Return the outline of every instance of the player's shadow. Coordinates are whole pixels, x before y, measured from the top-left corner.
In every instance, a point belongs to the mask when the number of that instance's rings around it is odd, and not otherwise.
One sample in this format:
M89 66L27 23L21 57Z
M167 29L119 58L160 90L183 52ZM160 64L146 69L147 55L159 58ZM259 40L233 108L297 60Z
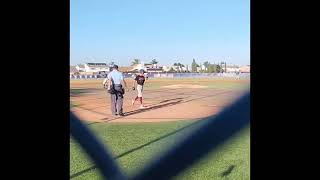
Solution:
M73 88L75 89L70 89L70 96L73 97L79 96L86 93L90 93L94 91L100 90L101 89L93 88Z
M156 109L167 106L174 105L182 102L180 101L170 103L162 104L160 103L168 102L174 100L180 100L184 98L173 98L175 99L170 99L164 100L158 103L162 105L153 105L144 109L140 109L132 111L130 111L123 114L126 116L131 115L143 112L154 109ZM122 118L120 115L120 117L108 118L109 117L101 119L104 122L114 121L114 120ZM100 112L94 111L92 110L98 107L89 109L87 108L81 107L82 109L90 111L98 114L105 115L105 114ZM92 123L88 123L87 125L95 124L98 123L102 123L100 122L94 122ZM103 107L105 106L100 106Z
M120 118L125 117L136 114L149 111L156 109L162 108L165 107L172 106L178 104L182 102L182 100L178 100L180 101L171 102L163 104L151 106L150 107L146 107L142 109L135 110L127 112L124 113L124 116L117 117L109 120L105 120L104 122L109 122Z
M177 100L179 101L169 102L164 104L154 105L155 106L146 107L142 109L135 110L124 113L125 116L128 116L144 112L152 110L161 108L171 106L178 104L182 102L182 100Z
M171 99L164 100L160 102L159 101L159 105L161 103L163 103L175 100L180 100L184 98L175 98Z
M216 93L212 95L203 96L201 97L197 97L192 99L186 100L182 100L186 98L177 98L164 100L158 103L158 105L152 105L143 109L140 109L127 112L124 113L124 116L120 117L110 118L112 119L107 118L101 119L104 123L116 120L121 118L124 117L136 114L153 110L165 107L172 106L177 104L181 104L186 103L197 100L213 97L224 94L231 92L229 91L221 91L223 92ZM98 112L97 112L96 113L103 115L105 114ZM169 102L173 100L179 100L174 102ZM97 121L91 124L93 124L98 123ZM169 103L167 103L163 104L161 103L167 102ZM96 112L94 111L90 110L93 112ZM90 124L88 124L88 125L92 125Z
M144 144L129 150L114 157L114 159L117 159L125 156L136 151L148 146L154 143L166 138L184 130L192 127L199 124L202 124L200 123L205 121L198 120L185 126L181 128L169 133L159 137ZM90 167L81 171L71 175L70 178L70 179L74 178L91 171L97 168L97 167L98 166L94 165Z

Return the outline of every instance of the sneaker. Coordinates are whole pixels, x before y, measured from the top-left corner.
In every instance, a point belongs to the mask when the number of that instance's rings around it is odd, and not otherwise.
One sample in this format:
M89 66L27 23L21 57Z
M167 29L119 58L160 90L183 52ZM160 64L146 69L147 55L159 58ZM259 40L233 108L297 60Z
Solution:
M124 113L119 113L118 116L125 116Z
M132 106L134 106L135 100L132 99Z
M146 107L142 105L141 104L139 108L142 109L146 108Z

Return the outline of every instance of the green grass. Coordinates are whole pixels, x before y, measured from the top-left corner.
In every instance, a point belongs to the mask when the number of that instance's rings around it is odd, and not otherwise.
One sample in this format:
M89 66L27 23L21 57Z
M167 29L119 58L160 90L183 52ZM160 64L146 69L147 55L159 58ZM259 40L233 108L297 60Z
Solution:
M175 122L143 123L128 123L124 124L108 123L97 123L93 124L87 123L100 139L113 153L116 160L127 175L131 175L142 168L158 154L162 152L172 145L176 144L176 142L188 133L198 127L204 121L179 121ZM250 136L248 127L225 144L218 148L217 152L208 155L191 168L179 175L176 179L249 179L249 166ZM95 165L90 161L81 148L71 137L70 140L70 176L74 179L102 179L97 169L91 168ZM78 176L72 177L76 174Z
M70 93L73 94L79 94L87 92L85 90L85 89L70 89Z
M71 102L70 103L70 108L77 107L81 107L82 105L77 103Z
M209 83L206 85L208 88L219 89L248 89L250 88L250 84L248 83L240 83L242 84L238 83Z

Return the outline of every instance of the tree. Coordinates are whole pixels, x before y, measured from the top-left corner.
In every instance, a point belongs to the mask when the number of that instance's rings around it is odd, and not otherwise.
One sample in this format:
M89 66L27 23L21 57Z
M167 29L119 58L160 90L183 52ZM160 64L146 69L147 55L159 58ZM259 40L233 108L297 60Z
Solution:
M222 69L220 65L216 65L216 72L220 73L221 71L222 73Z
M197 70L197 62L196 64L195 59L193 59L192 66L192 72L196 72Z
M210 63L207 61L206 60L203 64L205 68L205 72L208 72L208 70Z
M218 72L217 65L215 63L213 66L213 73L217 73Z
M109 71L112 71L112 68L115 64L114 60L113 62L112 60L109 64Z
M181 73L182 70L182 67L184 67L186 66L180 63L175 63L172 65L177 66L178 66Z
M179 63L178 64L180 68L180 71L183 72L183 69L181 68L185 67L183 64Z
M138 59L134 59L131 65L134 66L132 65L140 64L140 60Z
M218 72L217 66L219 65L213 64L212 64L208 62L208 67L206 72L209 73L214 73Z
M226 62L222 62L220 63L221 65L220 64L221 72L226 72L226 66L227 66Z
M151 64L158 64L158 61L155 59L154 58L151 62Z
M181 67L185 67L186 66L180 63L177 64Z
M215 64L211 64L209 63L208 69L208 73L215 73L216 71L216 65Z
M173 66L179 67L178 70L181 71L179 64L180 63L174 63Z
M172 66L168 72L176 72L173 68Z
M209 73L213 73L214 71L214 65L213 65L209 63L207 69L207 71L205 72Z

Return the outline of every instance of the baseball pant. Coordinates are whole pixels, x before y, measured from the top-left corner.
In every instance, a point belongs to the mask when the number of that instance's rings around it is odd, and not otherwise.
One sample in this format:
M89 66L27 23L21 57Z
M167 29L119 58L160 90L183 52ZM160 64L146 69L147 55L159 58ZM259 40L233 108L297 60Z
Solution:
M112 94L111 95L111 109L112 115L121 114L123 113L123 95L117 91L121 91L122 87L122 85L114 85L114 87L117 92L118 93Z
M143 86L138 84L137 87L138 97L142 97L143 87Z

